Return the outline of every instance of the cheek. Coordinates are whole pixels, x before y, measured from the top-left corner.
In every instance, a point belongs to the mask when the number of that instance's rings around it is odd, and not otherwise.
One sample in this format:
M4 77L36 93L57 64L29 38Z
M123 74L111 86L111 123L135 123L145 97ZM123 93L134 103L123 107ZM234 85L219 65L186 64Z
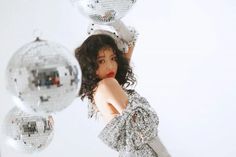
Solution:
M96 71L96 75L100 77L102 74L102 67L99 67Z
M115 66L116 70L118 70L118 63L116 63Z
M96 70L96 75L100 74L99 73L99 66Z
M96 71L97 76L99 73L100 75L101 68L98 68Z

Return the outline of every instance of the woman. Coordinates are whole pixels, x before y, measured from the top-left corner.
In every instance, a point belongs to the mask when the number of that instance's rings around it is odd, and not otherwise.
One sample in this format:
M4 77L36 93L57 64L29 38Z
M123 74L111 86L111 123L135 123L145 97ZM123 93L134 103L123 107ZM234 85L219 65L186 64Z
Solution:
M159 122L157 114L151 107L145 98L141 97L135 90L127 89L131 86L135 84L136 80L129 64L130 58L131 58L136 38L135 31L127 29L125 25L120 20L112 24L119 35L103 30L94 31L91 27L92 35L87 38L80 47L75 50L75 55L82 69L82 83L79 95L83 100L86 96L90 101L89 106L89 116L90 118L94 116L99 112L107 123L105 127L99 135L99 138L110 147L118 151L120 157L169 157L169 155L157 136L157 127ZM125 45L128 45L128 50ZM127 50L127 53L122 52Z

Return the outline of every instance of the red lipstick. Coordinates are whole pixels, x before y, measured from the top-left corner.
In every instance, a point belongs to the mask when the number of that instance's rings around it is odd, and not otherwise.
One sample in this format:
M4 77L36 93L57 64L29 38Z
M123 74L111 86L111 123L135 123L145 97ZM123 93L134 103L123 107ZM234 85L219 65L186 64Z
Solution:
M114 72L110 72L105 76L110 77L114 77L115 75L115 73Z

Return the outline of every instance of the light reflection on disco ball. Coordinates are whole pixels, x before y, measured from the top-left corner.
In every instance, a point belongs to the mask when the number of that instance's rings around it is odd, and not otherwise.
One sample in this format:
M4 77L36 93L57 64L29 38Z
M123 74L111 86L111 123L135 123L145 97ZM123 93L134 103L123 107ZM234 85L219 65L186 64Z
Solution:
M53 125L53 120L51 116L41 116L33 115L26 113L22 111L16 107L14 107L7 115L4 122L3 127L3 131L6 137L6 143L17 150L24 152L31 153L43 150L45 148L49 145L52 140L54 132Z
M95 22L97 23L104 24L112 22L125 16L125 15L131 8L134 4L135 4L136 0L71 0L74 5L84 14Z
M13 55L8 64L6 72L7 80L7 88L11 93L17 105L23 110L27 112L32 112L39 114L50 113L62 110L71 104L77 94L81 84L81 72L80 67L77 61L73 55L64 47L58 44L46 41L38 40L27 44L20 49Z

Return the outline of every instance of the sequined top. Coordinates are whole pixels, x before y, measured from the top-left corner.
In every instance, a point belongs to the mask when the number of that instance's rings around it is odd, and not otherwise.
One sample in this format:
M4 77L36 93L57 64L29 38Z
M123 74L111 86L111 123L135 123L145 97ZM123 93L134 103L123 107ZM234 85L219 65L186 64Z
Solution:
M157 153L153 149L148 143L157 137L158 133L157 126L158 128L159 121L158 117L156 113L145 98L140 96L136 91L130 92L126 91L128 96L129 101L127 106L122 113L113 118L103 129L98 136L101 140L111 148L119 152L119 157L129 157L133 156L138 157L158 157Z

